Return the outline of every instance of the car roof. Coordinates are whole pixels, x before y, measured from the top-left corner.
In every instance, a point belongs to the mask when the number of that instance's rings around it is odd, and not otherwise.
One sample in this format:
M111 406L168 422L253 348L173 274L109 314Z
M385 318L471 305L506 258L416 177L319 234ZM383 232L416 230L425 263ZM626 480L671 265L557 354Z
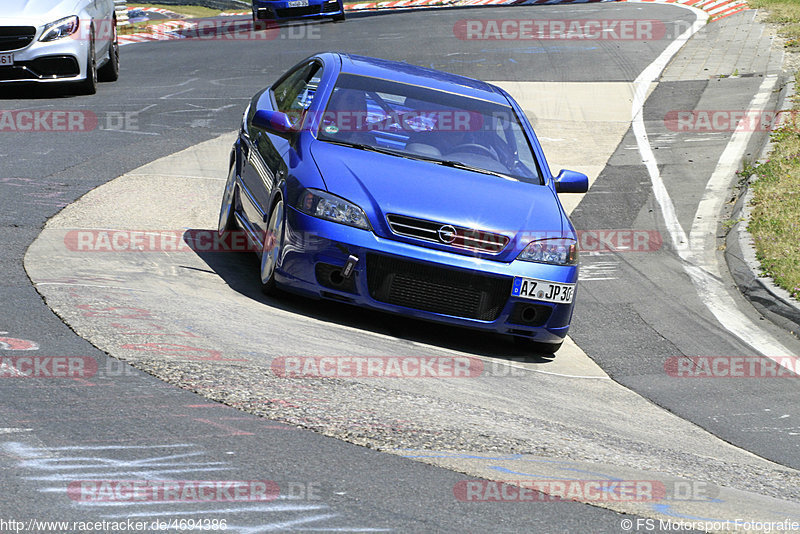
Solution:
M341 72L346 73L385 79L449 92L489 101L504 105L510 105L504 94L499 88L488 83L475 79L428 68L421 67L407 63L357 55L338 53L341 60Z

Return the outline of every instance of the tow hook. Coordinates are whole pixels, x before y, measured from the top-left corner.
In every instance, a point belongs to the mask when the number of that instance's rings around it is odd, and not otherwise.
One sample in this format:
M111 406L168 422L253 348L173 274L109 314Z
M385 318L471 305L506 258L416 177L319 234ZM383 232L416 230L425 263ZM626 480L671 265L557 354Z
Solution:
M349 279L352 275L354 271L355 267L359 260L358 256L350 255L346 263L341 272L342 277L345 279Z

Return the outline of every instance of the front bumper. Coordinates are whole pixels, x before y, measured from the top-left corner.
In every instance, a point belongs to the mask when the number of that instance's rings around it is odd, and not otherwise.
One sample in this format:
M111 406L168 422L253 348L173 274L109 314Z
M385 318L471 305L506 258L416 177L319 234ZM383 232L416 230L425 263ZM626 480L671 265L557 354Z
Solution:
M557 266L518 261L504 263L431 249L379 237L373 233L309 216L293 208L287 208L284 244L276 272L276 282L285 289L317 298L327 298L387 312L459 326L528 338L547 343L560 343L567 334L574 304L554 304L510 296L514 276L544 279L562 283L576 283L578 275L577 266ZM351 278L341 278L341 270L351 255L359 259Z
M344 14L343 4L336 0L309 0L308 5L300 7L289 7L289 0L253 0L253 10L257 18L264 19L282 20L338 16Z
M53 42L41 42L35 39L24 48L16 50L0 51L0 54L13 54L14 66L0 66L0 83L17 82L59 82L80 81L85 79L90 45L88 40L84 39L67 37ZM41 32L37 31L36 39Z

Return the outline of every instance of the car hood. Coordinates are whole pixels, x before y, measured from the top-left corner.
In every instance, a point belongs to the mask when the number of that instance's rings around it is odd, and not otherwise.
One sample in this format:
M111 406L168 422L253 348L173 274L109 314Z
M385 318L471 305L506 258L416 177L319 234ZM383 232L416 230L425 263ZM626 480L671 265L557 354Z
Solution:
M555 193L547 187L439 165L432 163L361 150L319 141L311 145L311 152L325 182L328 191L360 205L367 213L376 233L385 237L396 237L390 231L386 222L386 214L396 214L505 235L512 239L512 247L506 247L506 251L526 245L533 237L561 235L565 225L563 212Z
M79 14L79 6L82 0L2 0L2 10L0 10L0 25L17 19L36 23L37 25L52 22L63 17Z

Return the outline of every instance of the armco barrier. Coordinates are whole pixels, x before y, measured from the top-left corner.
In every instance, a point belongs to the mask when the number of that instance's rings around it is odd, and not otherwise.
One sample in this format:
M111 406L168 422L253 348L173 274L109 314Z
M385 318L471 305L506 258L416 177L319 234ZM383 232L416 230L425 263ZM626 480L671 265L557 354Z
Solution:
M124 26L129 24L129 21L127 11L127 0L114 0L117 24L119 26Z

